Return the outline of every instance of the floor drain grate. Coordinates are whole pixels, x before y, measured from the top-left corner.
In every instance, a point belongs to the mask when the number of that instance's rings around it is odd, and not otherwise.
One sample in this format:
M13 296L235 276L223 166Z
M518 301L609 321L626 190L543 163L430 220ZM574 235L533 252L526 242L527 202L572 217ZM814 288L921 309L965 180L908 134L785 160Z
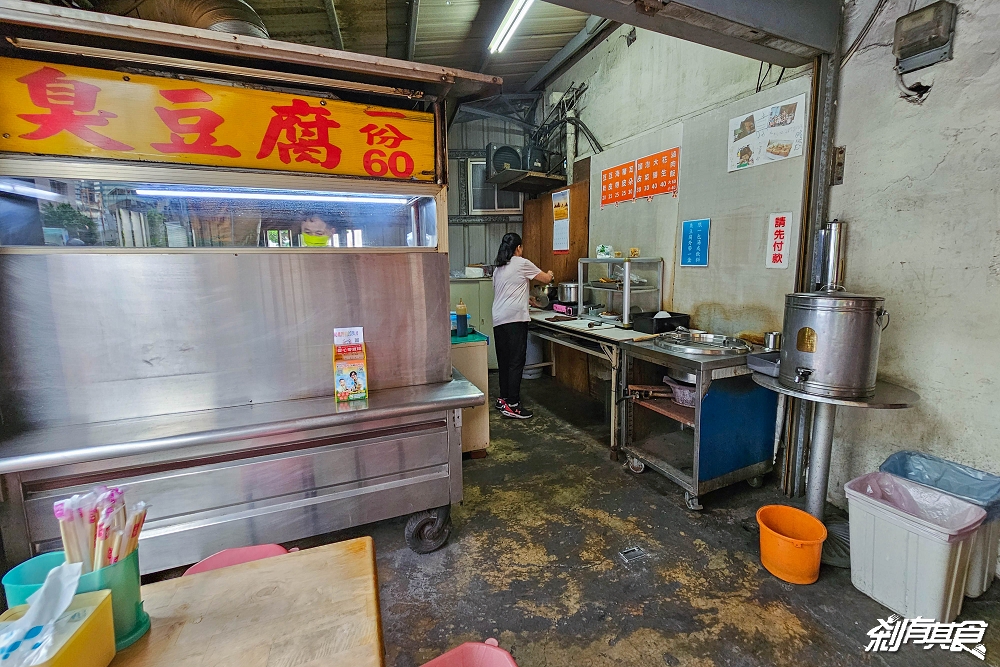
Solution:
M635 546L637 547L630 547L619 552L619 555L625 563L630 563L645 557L649 555L643 548Z

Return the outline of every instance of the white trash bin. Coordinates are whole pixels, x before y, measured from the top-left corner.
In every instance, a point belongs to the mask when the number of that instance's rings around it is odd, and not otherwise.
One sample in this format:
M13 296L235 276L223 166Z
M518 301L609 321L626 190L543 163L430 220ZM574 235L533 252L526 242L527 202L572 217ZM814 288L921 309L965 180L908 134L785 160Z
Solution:
M852 582L858 589L905 618L919 617L951 623L961 611L972 544L971 537L987 515L982 508L933 488L912 482L888 473L876 472L855 479L845 485L849 506Z
M973 536L968 577L966 583L965 596L974 598L983 594L992 584L996 573L998 550L1000 543L1000 476L926 454L912 451L899 451L889 456L880 467L880 472L885 472L932 487L982 507L987 513L987 517Z

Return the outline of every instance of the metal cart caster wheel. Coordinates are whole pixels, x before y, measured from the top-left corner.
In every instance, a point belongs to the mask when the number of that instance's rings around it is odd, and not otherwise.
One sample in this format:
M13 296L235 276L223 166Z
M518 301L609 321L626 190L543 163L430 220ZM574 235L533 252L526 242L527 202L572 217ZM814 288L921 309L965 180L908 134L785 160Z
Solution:
M419 554L425 554L430 553L442 547L448 540L452 527L450 516L450 505L433 510L418 512L412 515L407 522L404 531L404 537L407 544L412 551Z
M627 461L627 466L630 471L635 474L640 474L645 471L645 466L644 462L638 459L633 457L629 457Z
M684 496L687 508L693 511L699 511L703 509L703 507L698 501L698 497L694 495L687 491L686 490Z
M748 485L753 488L759 488L763 485L763 480L762 476L755 476L746 480Z

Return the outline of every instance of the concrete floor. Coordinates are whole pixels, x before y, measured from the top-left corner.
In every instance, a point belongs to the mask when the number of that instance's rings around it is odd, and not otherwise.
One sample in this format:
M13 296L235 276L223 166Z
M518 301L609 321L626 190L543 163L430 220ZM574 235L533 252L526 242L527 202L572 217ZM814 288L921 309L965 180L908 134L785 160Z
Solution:
M602 406L545 379L524 383L524 393L536 416L527 422L492 419L492 443L489 458L464 461L465 502L454 510L454 530L449 544L434 554L418 556L407 549L402 538L404 519L382 522L362 531L373 535L377 546L387 666L417 666L462 642L496 637L522 667L775 665L984 665L971 655L907 646L895 654L864 654L868 630L892 613L853 588L849 571L823 567L819 583L796 587L776 579L760 566L755 510L764 503L787 502L770 478L761 490L742 484L703 497L704 511L687 511L680 488L651 471L635 477L609 458ZM987 664L1000 665L1000 585L977 600L966 600L961 619L988 620L995 627L986 632ZM625 567L617 552L640 545L650 555Z

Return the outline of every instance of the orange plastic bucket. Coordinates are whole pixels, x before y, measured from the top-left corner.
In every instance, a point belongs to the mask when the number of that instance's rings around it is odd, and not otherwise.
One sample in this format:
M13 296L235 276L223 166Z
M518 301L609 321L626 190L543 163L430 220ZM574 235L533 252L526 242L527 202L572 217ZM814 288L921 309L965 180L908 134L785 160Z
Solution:
M760 529L760 542L761 562L770 573L787 582L797 584L810 584L818 580L823 543L827 537L827 530L823 523L804 511L785 505L766 505L757 510L756 516Z

